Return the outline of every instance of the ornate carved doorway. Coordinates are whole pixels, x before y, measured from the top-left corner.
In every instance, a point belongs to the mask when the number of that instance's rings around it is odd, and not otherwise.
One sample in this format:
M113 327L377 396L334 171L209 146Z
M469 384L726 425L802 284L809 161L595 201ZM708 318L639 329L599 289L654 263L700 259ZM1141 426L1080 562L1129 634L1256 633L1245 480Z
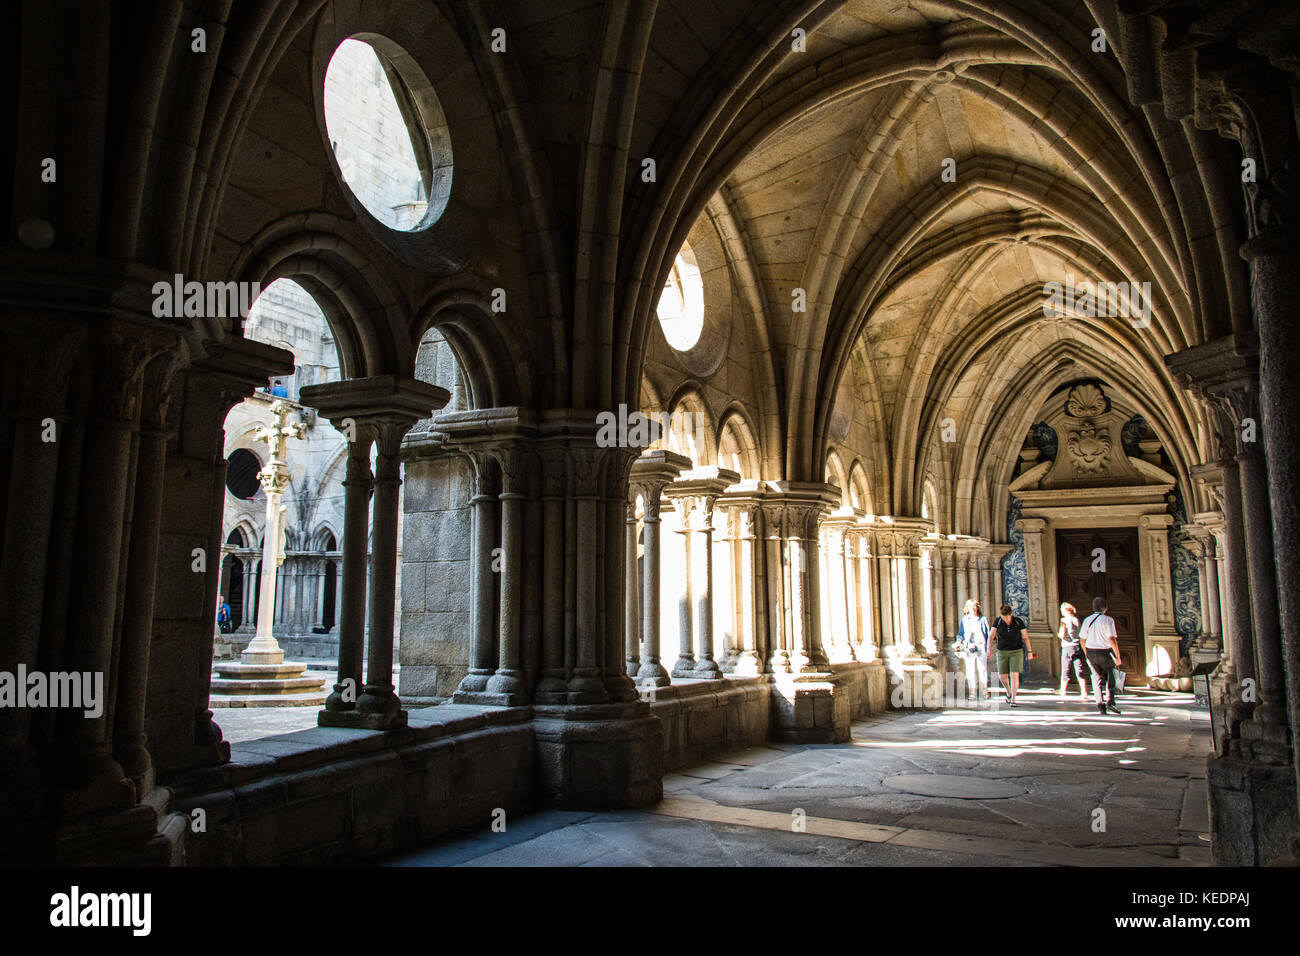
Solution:
M1092 599L1099 594L1109 600L1109 615L1115 619L1124 670L1130 683L1146 683L1145 643L1142 616L1142 596L1137 528L1104 528L1100 529L1057 529L1056 534L1058 589L1061 601L1074 604L1082 620L1091 614Z

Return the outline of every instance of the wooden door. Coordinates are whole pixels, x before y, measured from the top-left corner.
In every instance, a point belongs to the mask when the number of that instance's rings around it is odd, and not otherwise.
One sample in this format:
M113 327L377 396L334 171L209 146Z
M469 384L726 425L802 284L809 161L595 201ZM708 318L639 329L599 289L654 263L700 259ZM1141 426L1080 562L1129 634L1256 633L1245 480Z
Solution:
M1136 528L1056 530L1059 600L1074 604L1082 621L1092 613L1092 600L1098 594L1109 600L1109 614L1115 621L1126 680L1130 684L1145 683L1145 641L1143 632L1138 537ZM1098 548L1104 556L1104 571L1093 570L1099 565Z

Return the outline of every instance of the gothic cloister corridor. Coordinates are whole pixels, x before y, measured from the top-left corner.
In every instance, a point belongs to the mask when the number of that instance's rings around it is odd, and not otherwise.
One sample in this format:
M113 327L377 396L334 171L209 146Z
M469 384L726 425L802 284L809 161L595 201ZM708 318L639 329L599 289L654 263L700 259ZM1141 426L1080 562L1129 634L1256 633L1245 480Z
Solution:
M1193 709L1190 695L1142 693L1128 697L1122 716L1098 715L1072 695L1064 701L1045 688L1025 692L1017 710L984 708L890 713L855 723L850 743L811 745L770 743L725 754L665 776L663 801L642 810L599 813L545 811L511 820L504 833L484 829L385 861L397 866L1008 866L1204 866L1210 863L1204 754L1209 714ZM937 779L942 789L927 796L906 791L926 788L926 777ZM989 783L1006 785L1006 796L987 793ZM793 821L795 808L804 810L803 831ZM1096 812L1105 810L1103 831Z
M423 931L408 909L479 926L458 908L480 869L539 898L538 867L759 869L755 916L784 915L815 867L883 868L867 897L889 914L907 894L942 897L978 871L1031 865L1044 873L1013 911L1048 924L1081 886L1094 924L1188 880L1244 891L1300 859L1300 0L14 0L0 11L0 646L0 866L29 867L45 899L17 911L69 928L79 886L94 917L121 878L157 894L160 918L199 921L184 901L215 898L223 921L245 905L291 933L295 892L332 921ZM556 909L551 923L584 933L588 916L640 898L613 881ZM1024 680L1019 701L963 707L962 681ZM1055 694L1073 669L1098 698ZM1130 872L1085 884L1069 868ZM787 882L764 868L807 867Z

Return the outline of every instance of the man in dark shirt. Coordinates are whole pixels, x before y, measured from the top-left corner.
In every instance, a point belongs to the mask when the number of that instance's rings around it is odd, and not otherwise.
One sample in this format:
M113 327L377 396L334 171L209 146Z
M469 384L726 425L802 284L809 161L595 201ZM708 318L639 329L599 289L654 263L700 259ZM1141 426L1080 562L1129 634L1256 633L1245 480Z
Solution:
M996 668L1010 706L1015 708L1020 674L1024 664L1025 654L1033 654L1026 626L1020 618L1013 616L1011 607L1004 604L1001 608L1001 615L993 621L996 640L990 643L989 656L996 654Z

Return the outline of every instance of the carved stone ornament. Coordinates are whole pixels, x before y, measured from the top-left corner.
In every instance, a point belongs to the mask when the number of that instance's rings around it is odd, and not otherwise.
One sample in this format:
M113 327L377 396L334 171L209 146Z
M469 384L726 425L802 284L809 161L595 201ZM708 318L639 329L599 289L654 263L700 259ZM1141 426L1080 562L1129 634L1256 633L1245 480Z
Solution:
M1112 446L1109 430L1090 421L1083 421L1077 429L1071 429L1068 434L1067 447L1071 458L1071 462L1077 473L1092 475L1103 474L1108 470Z
M1107 409L1107 400L1099 387L1091 384L1084 384L1071 389L1067 398L1067 411L1073 418L1088 419L1094 418L1105 413Z

